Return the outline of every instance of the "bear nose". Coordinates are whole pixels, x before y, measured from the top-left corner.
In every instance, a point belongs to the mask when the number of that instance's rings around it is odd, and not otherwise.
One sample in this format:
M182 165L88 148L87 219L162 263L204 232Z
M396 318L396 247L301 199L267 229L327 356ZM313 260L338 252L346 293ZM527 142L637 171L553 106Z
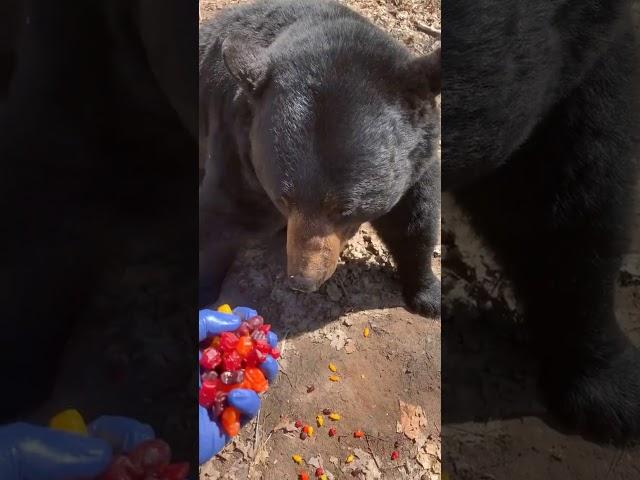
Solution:
M287 285L290 289L306 293L312 292L317 290L317 283L314 279L310 279L299 275L290 275L287 280Z

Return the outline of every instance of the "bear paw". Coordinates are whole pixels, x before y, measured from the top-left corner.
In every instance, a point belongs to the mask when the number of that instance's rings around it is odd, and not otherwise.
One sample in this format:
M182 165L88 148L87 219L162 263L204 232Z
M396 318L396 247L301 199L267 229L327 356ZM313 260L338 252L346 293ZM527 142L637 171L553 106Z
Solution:
M441 288L440 281L434 277L426 284L419 288L405 288L404 292L404 296L408 309L415 313L432 318L440 318L441 292Z
M541 380L550 410L558 419L583 435L599 441L617 444L637 443L640 439L640 350L629 345L625 350L596 366L585 368L578 374L552 374Z

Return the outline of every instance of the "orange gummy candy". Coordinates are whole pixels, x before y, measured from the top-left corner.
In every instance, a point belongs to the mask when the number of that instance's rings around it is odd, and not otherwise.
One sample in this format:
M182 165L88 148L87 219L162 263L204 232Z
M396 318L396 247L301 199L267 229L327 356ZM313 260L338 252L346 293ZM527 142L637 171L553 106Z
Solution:
M268 382L261 370L258 368L253 367L245 368L245 381L249 386L253 390L258 393L265 393L268 389Z
M233 407L226 407L223 411L221 415L221 421L224 431L230 436L234 436L238 434L240 430L240 415L238 411Z
M253 343L250 336L246 335L247 336L241 336L236 347L236 351L240 354L241 357L246 357L253 349Z

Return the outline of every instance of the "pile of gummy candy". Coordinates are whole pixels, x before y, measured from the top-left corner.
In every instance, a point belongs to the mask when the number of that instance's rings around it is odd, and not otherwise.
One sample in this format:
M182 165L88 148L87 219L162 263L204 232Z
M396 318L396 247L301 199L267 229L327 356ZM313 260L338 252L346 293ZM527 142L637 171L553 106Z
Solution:
M227 393L235 389L251 389L259 394L268 391L268 381L259 366L270 354L275 360L279 358L280 352L270 346L267 337L272 325L264 323L263 317L257 315L242 322L235 332L224 332L200 343L200 376L199 403L207 409L212 419L219 419L226 434L230 436L236 436L240 429L240 413L235 409L226 403ZM224 305L217 310L224 313L232 313L229 305Z

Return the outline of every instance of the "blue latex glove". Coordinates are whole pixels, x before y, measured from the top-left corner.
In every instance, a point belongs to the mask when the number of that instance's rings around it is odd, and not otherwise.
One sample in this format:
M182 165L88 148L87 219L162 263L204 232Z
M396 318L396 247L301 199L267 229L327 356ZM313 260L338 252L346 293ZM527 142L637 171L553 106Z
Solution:
M81 478L93 478L104 472L112 459L113 450L131 448L141 441L154 437L153 430L149 426L128 418L120 417L101 417L88 426L89 437L25 423L16 423L0 427L0 480L67 480Z
M257 315L256 311L246 307L238 307L233 310L233 314L227 314L207 309L201 310L199 314L199 342L226 331L234 331L239 327L241 322ZM212 420L204 407L199 406L199 463L203 464L219 452L230 439L224 432L217 420ZM238 410L242 417L241 422L243 426L256 415L260 407L260 398L254 391L245 389L235 389L228 394L227 403ZM278 371L277 361L269 355L260 366L267 379L271 382L276 378ZM267 339L270 345L275 348L278 340L276 333L269 332Z

